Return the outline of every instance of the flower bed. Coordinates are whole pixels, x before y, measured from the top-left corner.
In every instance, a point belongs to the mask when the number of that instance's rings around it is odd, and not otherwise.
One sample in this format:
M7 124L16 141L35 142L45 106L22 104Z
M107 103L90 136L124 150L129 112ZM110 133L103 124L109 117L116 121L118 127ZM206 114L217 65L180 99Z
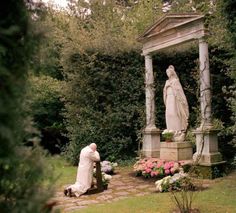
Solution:
M192 183L190 178L187 173L182 172L178 172L180 173L177 173L172 176L167 176L163 178L162 179L155 182L156 188L159 192L165 192L175 190L175 191L186 190L184 191L190 190L194 190L195 188L194 184Z
M180 172L179 171L181 167L181 163L179 162L171 161L167 161L161 160L157 158L145 158L136 162L134 166L134 170L136 174L136 176L144 176L145 178L158 177L158 178L163 177L168 175L172 175L178 172Z
M115 167L119 166L118 165L118 164L113 162L107 161L102 161L101 164L101 171L107 174L113 174L115 170Z

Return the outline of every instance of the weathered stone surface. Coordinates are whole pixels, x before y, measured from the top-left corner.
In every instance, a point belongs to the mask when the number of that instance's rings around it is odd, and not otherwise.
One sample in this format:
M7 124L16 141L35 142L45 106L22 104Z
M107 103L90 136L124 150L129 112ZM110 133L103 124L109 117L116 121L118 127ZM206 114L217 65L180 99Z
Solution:
M120 186L115 189L118 190L122 190L127 189L125 190L129 189L132 189L133 187L134 186L129 186L125 185L127 186Z
M121 191L119 192L115 192L115 195L129 195L130 193L126 191Z
M172 161L188 160L192 159L193 152L192 150L192 146L190 143L186 142L162 142L161 145L160 158L164 160L170 160L168 161L174 160Z
M136 186L136 189L143 189L151 187L149 186L151 185L144 184L142 185ZM153 185L154 187L154 184Z
M105 200L112 199L114 197L111 195L104 195L100 196L96 199L99 200Z
M160 130L156 129L150 130L145 129L143 133L143 144L142 155L145 157L160 157Z
M178 44L197 39L201 38L205 35L204 22L204 16L195 14L169 14L164 16L148 29L139 37L139 41L143 43L143 53L144 55L155 52L159 50L167 48Z
M126 191L134 193L139 191L137 190L139 189L133 188L131 189L129 189Z
M194 132L196 135L196 145L197 149L195 155L194 153L193 159L195 160L201 155L199 162L200 165L204 165L209 166L219 163L220 165L222 162L222 157L221 153L219 153L218 149L218 145L217 130L195 130Z

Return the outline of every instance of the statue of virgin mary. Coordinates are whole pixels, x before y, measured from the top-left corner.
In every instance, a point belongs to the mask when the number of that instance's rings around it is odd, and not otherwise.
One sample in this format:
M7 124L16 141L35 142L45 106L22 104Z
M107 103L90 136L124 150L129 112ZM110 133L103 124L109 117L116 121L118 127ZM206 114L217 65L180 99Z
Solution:
M185 132L187 128L188 124L189 111L188 106L187 100L182 87L180 83L179 79L176 73L173 65L171 65L167 68L166 72L168 79L165 84L163 92L164 103L166 108L165 115L166 122L166 126L168 130L174 130L176 133Z

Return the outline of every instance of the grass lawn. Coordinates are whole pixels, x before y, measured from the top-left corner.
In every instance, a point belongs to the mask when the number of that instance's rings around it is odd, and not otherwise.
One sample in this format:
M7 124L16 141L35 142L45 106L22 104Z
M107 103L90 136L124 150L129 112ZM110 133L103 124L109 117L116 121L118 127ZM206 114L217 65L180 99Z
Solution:
M236 172L232 172L229 176L212 180L207 181L210 187L202 191L196 192L196 197L192 207L200 209L201 213L236 213ZM74 212L93 213L160 213L169 213L174 208L174 204L171 200L171 193L155 193L139 197L132 197L110 203L94 205L94 204L87 208L82 209ZM48 162L53 165L55 175L59 176L55 184L57 188L62 189L64 185L74 183L77 169L77 167L73 167L68 165L61 157L48 158ZM128 170L133 169L130 167L124 167L120 170Z
M49 157L47 158L47 162L51 167L52 165L53 174L56 180L54 184L56 189L58 190L62 190L65 185L70 184L74 184L76 177L77 169L78 168L74 166L70 166L61 156L52 156L54 157Z

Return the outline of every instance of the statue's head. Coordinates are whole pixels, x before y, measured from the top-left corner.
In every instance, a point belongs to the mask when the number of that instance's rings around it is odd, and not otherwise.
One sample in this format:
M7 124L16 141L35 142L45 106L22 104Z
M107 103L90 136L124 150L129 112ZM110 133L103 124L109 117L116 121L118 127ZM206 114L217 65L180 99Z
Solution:
M177 75L175 71L175 69L173 65L169 65L169 66L166 71L167 75L169 78L172 77L177 78L178 79Z

